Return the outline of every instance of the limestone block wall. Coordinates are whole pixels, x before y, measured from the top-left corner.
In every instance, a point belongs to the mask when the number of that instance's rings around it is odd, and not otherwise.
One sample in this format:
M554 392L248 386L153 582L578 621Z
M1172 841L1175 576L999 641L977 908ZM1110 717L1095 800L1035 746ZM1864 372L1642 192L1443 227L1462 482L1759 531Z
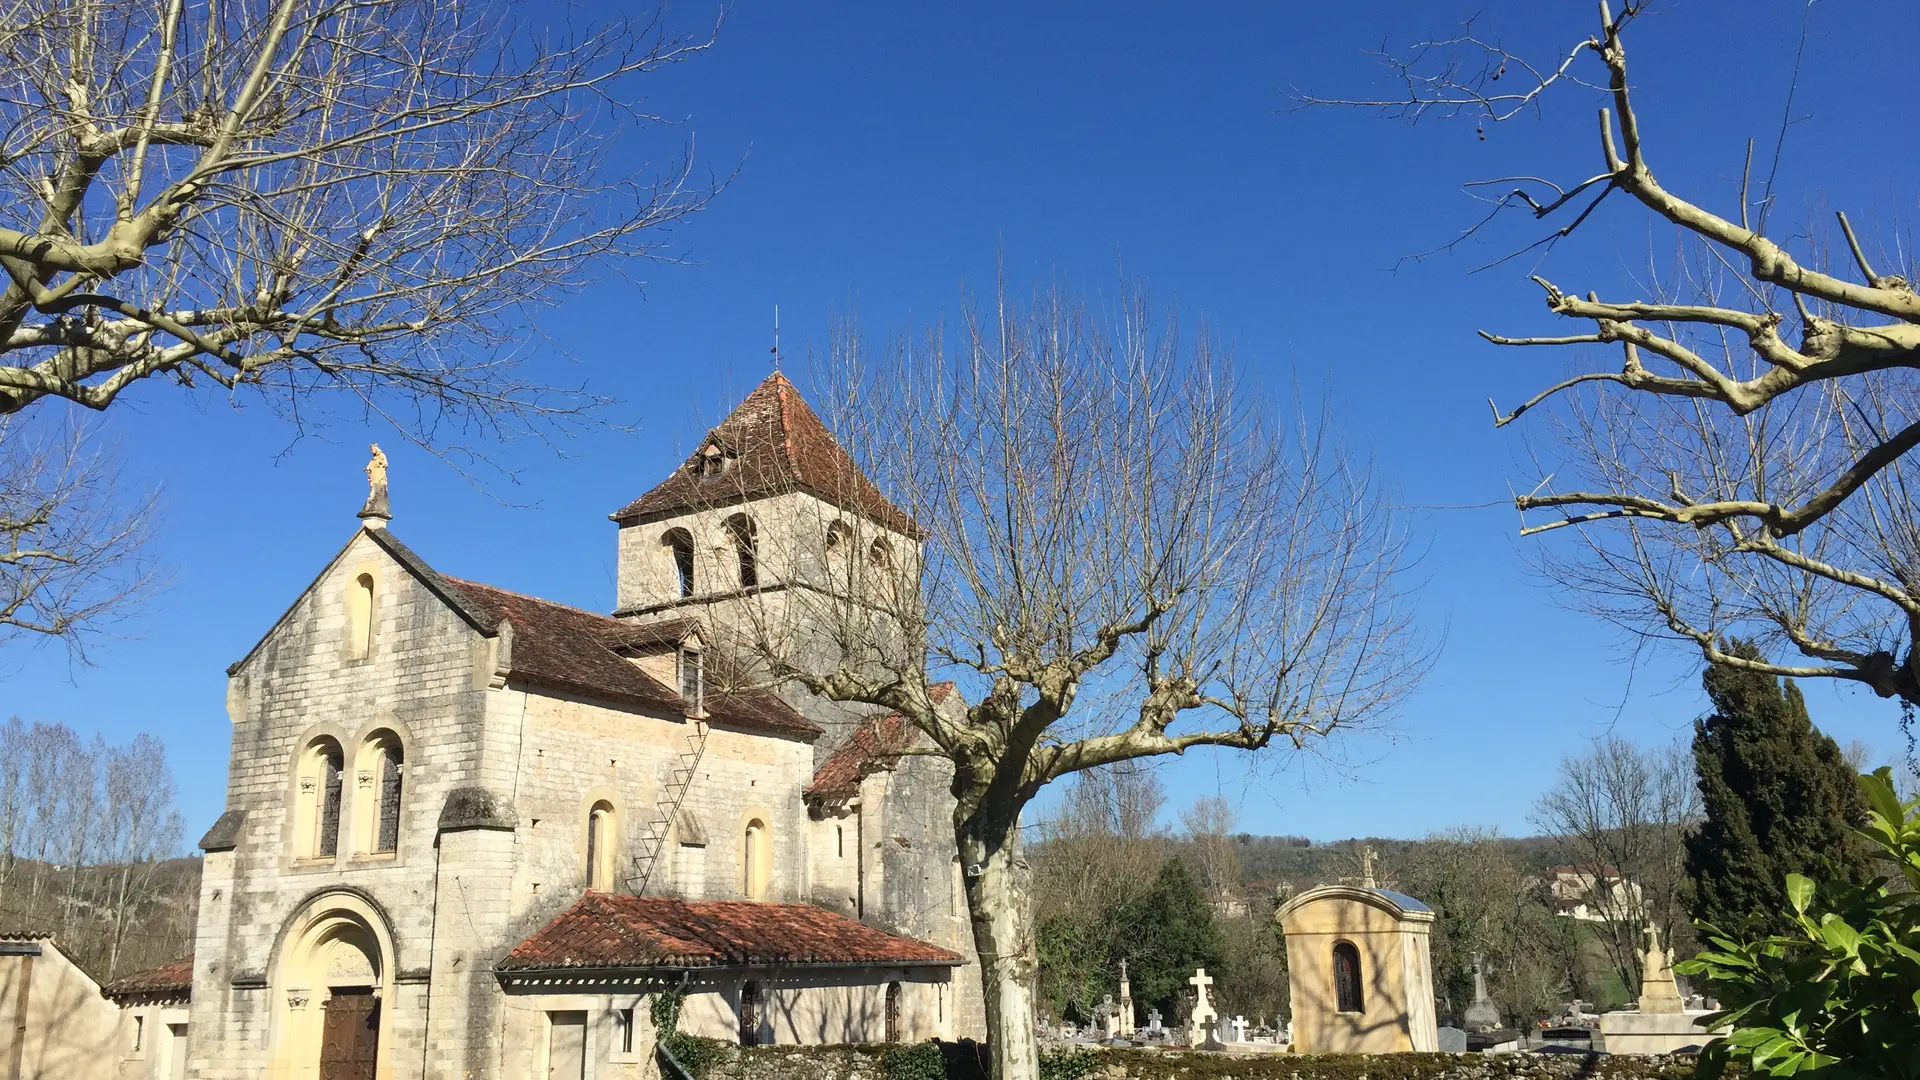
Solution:
M229 707L234 725L226 806L245 814L235 851L208 858L196 944L197 969L189 1052L191 1074L205 1080L279 1075L298 1066L273 1060L281 1049L286 987L276 986L276 948L295 916L315 898L330 893L362 897L393 951L380 978L389 983L382 1061L395 1079L421 1075L425 1032L408 1015L410 998L424 999L438 882L435 836L439 812L450 790L491 780L483 764L485 686L476 682L475 655L485 639L363 532L358 535L230 676ZM330 858L298 858L296 760L320 736L337 740L346 761L338 854ZM382 854L357 849L351 824L377 796L376 778L355 757L376 732L392 732L404 750L398 850ZM373 582L370 642L363 657L349 643L351 591L363 575Z
M622 611L680 602L678 574L665 535L675 529L684 529L694 542L694 599L722 596L740 591L736 548L724 522L736 515L746 515L755 526L758 577L761 584L800 583L841 592L865 582L873 544L883 543L890 564L910 581L920 553L917 541L803 492L794 492L730 505L719 505L637 525L621 525L617 540L616 608ZM835 525L842 541L829 552L827 533Z
M757 984L761 1003L758 1041L769 1044L831 1044L884 1042L886 1035L886 998L888 983L900 984L899 1041L905 1043L953 1037L955 1006L949 968L892 968L876 967L846 970L795 968L749 969L697 974L688 986L681 1010L679 1029L683 1033L730 1042L738 1040L740 995L748 980Z
M162 1004L134 1004L123 1007L123 1037L114 1076L119 1080L187 1080L186 1059L190 1017L187 1006L170 1002Z
M695 728L683 719L511 688L503 692L501 712L519 714L522 743L511 788L522 827L513 880L515 926L530 930L578 898L586 885L585 844L587 814L597 803L611 804L618 848L616 889L624 890L641 837ZM708 843L696 851L680 848L678 834L669 837L646 891L698 899L728 899L743 896L743 845L749 820L765 822L771 859L767 900L803 899L808 891L808 839L801 790L811 775L812 748L802 739L711 726L699 767L681 805L682 817L692 815Z
M859 874L862 846L862 821L859 808L841 805L825 810L809 821L810 902L852 918L860 917L861 900Z
M561 992L536 993L508 992L502 998L503 1021L497 1037L504 1077L548 1077L554 1014L585 1013L586 1075L595 1080L655 1080L661 1075L653 1057L657 1039L650 1018L647 997L628 986L588 987ZM625 1025L633 1024L630 1035Z
M974 961L976 953L953 832L952 763L943 757L912 755L902 757L891 770L876 773L863 781L860 804L869 846L866 920L891 932L938 944ZM976 961L954 972L956 1031L962 1037L983 1036L985 1021L979 967Z

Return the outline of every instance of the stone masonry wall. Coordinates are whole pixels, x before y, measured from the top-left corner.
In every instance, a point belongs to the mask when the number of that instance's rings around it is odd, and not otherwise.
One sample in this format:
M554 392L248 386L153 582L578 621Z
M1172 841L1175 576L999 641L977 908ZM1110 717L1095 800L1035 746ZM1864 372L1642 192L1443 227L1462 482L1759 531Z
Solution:
M1695 1064L1692 1058L1514 1054L1486 1055L1452 1054L1320 1055L1199 1053L1128 1050L1047 1048L1043 1050L1041 1076L1070 1080L1592 1080L1691 1080ZM925 1080L936 1075L948 1080L986 1080L984 1048L963 1042L902 1047L857 1046L725 1048L696 1080Z
M202 1080L239 1080L265 1076L275 1037L273 959L283 929L309 899L328 890L356 889L385 914L393 945L394 1012L425 991L420 979L430 966L437 879L435 836L438 813L449 789L479 781L483 691L474 684L476 632L362 532L231 677L228 698L234 726L226 807L246 814L235 852L210 858L202 888L189 1052L190 1074ZM345 760L339 855L330 859L294 859L295 758L323 734L339 740ZM396 733L405 748L399 850L379 855L353 851L355 800L372 797L373 783L362 784L354 758L368 736L381 729ZM376 580L374 630L369 656L352 659L346 645L348 587L362 573ZM384 1051L396 1080L420 1075L426 1033L415 1023L398 1022Z

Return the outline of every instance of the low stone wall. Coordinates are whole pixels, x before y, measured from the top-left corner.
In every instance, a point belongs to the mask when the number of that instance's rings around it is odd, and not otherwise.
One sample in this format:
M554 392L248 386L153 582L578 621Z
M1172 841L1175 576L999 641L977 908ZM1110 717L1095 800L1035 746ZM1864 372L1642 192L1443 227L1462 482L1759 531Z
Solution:
M1692 1080L1695 1060L1690 1057L1647 1057L1517 1054L1485 1055L1452 1054L1318 1055L1201 1053L1088 1048L1074 1051L1049 1050L1043 1054L1041 1080ZM929 1043L912 1046L757 1047L717 1049L696 1080L986 1080L984 1053L972 1043Z

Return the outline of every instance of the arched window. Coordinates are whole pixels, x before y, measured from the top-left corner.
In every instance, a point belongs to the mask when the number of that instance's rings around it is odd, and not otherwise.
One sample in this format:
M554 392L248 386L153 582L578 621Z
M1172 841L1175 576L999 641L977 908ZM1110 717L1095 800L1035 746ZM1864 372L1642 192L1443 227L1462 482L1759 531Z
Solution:
M1337 1011L1345 1013L1364 1013L1361 962L1357 948L1351 942L1341 941L1334 945L1332 955Z
M381 730L369 735L362 745L356 762L357 784L354 811L354 848L359 852L390 853L397 850L403 789L404 757L401 741L393 731Z
M329 736L313 740L302 754L298 778L298 804L295 817L296 839L296 856L303 858L332 858L337 856L344 780L343 755L339 744Z
M761 1011L760 990L758 981L748 980L742 984L738 1019L740 1044L744 1046L756 1045L758 1041Z
M844 558L852 548L853 539L851 527L845 521L835 520L828 526L825 537L825 549L829 559Z
M742 854L742 894L749 899L763 899L767 894L771 875L769 838L767 826L759 817L748 821L744 831Z
M585 846L586 886L589 890L604 891L611 889L614 869L614 852L617 845L614 808L609 802L602 800L594 803L587 817Z
M364 573L357 576L349 590L347 601L348 614L347 627L347 645L349 657L357 659L370 656L375 623L375 583L372 574Z
M751 519L742 513L727 519L724 525L729 541L734 547L737 559L739 587L752 588L758 584L757 561L757 528Z
M888 982L885 992L884 1012L885 1018L885 1042L889 1044L899 1043L901 1036L900 1028L901 982Z
M877 570L890 570L893 565L893 556L890 546L884 538L876 538L868 548L868 559L871 566Z
M694 543L689 531L681 528L673 528L663 535L661 544L668 549L672 563L678 596L684 598L692 596L694 591Z

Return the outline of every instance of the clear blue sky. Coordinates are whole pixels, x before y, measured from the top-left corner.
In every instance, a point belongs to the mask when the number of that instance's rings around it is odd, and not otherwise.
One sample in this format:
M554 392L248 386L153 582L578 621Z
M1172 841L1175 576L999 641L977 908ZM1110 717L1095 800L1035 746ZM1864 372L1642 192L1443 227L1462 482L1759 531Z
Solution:
M564 302L527 339L536 361L615 397L629 433L598 432L553 451L528 440L495 449L519 481L478 487L377 429L342 423L300 440L256 402L153 385L124 397L108 427L127 450L129 479L162 488L171 587L76 670L58 648L0 655L0 709L120 740L151 730L168 745L192 836L222 807L229 725L223 710L225 665L241 656L354 528L369 438L391 452L396 533L442 570L596 609L611 607L614 528L604 515L659 480L697 436L765 373L772 307L779 304L790 357L822 343L834 315L856 310L870 334L894 333L956 311L962 286L987 287L1001 255L1016 285L1056 276L1085 291L1111 290L1119 265L1190 319L1205 317L1269 386L1331 392L1353 443L1371 450L1410 506L1487 504L1524 477L1525 433L1490 427L1487 398L1511 405L1562 371L1569 359L1499 351L1474 337L1477 326L1524 332L1552 326L1521 263L1470 276L1492 246L1393 270L1399 257L1434 247L1477 216L1460 182L1521 171L1571 179L1597 172L1593 100L1572 94L1550 99L1543 118L1474 133L1471 123L1404 125L1353 111L1288 111L1288 86L1355 93L1381 89L1369 50L1443 32L1480 9L1479 30L1542 57L1592 32L1592 3L826 5L743 2L734 7L712 53L656 81L654 106L686 124L633 140L632 161L666 157L690 133L706 166L740 176L712 207L673 236L690 264L644 268L645 285L613 281ZM1443 656L1390 735L1340 745L1344 768L1277 761L1251 780L1241 759L1196 755L1163 771L1176 805L1217 790L1240 802L1243 829L1325 838L1417 835L1461 823L1519 832L1559 758L1608 730L1645 740L1672 739L1703 709L1695 662L1671 650L1629 668L1614 635L1527 577L1511 510L1422 511L1426 619L1447 637ZM1911 84L1920 8L1853 0L1819 3L1780 178L1782 225L1845 209L1881 237L1914 223L1915 131L1895 120ZM1629 39L1654 168L1667 184L1729 209L1746 138L1770 147L1778 129L1802 7L1782 0L1658 4ZM1618 291L1646 243L1672 239L1622 202L1548 259L1543 270L1565 286ZM1838 738L1898 748L1897 710L1866 693L1811 687L1816 719Z

